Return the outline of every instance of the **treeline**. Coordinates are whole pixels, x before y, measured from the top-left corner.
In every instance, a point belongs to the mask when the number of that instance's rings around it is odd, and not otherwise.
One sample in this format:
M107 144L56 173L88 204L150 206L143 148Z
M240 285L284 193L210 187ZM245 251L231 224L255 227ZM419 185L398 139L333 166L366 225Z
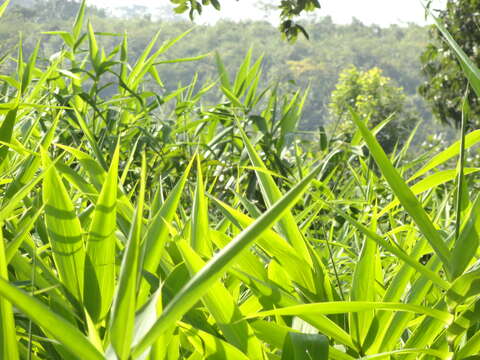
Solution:
M428 29L412 24L405 26L394 25L387 28L367 26L355 19L350 25L335 25L328 16L308 20L306 26L310 35L310 41L300 38L296 43L290 44L281 39L277 29L268 22L240 22L222 21L213 26L196 26L186 38L180 41L168 51L166 59L189 58L208 53L218 52L228 70L232 72L238 68L248 48L252 46L255 56L264 56L263 81L273 86L278 83L280 91L292 91L297 88L310 86L310 93L305 107L302 129L314 129L330 120L328 104L340 72L350 65L365 70L375 67L382 69L384 75L393 79L397 85L402 86L408 98L408 102L424 119L430 116L423 101L416 93L421 80L419 55L426 46L428 39ZM63 0L17 0L12 3L0 26L0 54L14 54L20 34L27 54L41 37L43 55L46 59L62 46L58 36L45 35L41 32L67 30L79 6L78 2ZM114 38L128 32L130 53L138 54L159 30L161 41L176 37L193 26L191 22L168 19L153 19L140 7L132 7L128 17L115 17L100 9L90 7L89 14L96 32L103 32L102 43L108 47L119 40ZM159 65L158 70L165 87L172 89L181 84L188 84L196 72L199 76L199 84L218 78L217 67L214 56L208 56L198 61ZM210 93L209 98L213 101L221 95Z

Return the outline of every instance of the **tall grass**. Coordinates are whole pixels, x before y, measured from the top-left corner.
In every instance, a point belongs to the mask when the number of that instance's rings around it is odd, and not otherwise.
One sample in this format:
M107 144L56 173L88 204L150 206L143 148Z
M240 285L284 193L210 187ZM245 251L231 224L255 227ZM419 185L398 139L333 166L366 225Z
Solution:
M349 144L322 132L306 140L295 132L308 91L282 95L273 87L261 87L262 58L254 60L250 51L232 79L217 53L219 81L201 86L196 79L172 93L165 93L160 74L168 63L199 59L168 59L168 49L188 33L158 45L160 34L154 36L149 46L131 63L126 35L109 54L101 45L100 36L86 20L84 2L71 30L45 33L63 38L64 48L44 63L39 45L27 59L20 43L17 54L3 58L18 63L15 75L1 75L0 182L0 346L2 359L439 359L475 359L480 351L479 271L480 198L471 185L480 169L467 166L465 152L480 141L480 130L462 135L461 140L430 158L420 157L413 165L405 160L410 140L394 154L385 154L365 120L351 112L358 129ZM480 88L480 73L445 31L475 92ZM204 92L221 90L225 102L209 107L202 102ZM452 159L458 158L458 166L450 168Z

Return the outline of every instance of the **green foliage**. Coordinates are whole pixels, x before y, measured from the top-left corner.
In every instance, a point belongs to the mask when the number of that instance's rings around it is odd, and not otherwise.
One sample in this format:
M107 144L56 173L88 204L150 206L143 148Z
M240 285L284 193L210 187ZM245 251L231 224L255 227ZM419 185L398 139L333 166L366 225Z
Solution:
M26 57L19 43L14 70L1 76L0 115L2 134L0 172L0 355L6 359L156 359L339 359L380 358L403 359L462 359L475 357L480 349L478 306L480 298L478 261L480 224L478 189L473 181L479 170L470 164L470 150L480 143L479 131L467 133L464 126L460 140L446 149L419 156L415 162L403 165L412 138L387 155L360 110L373 118L377 113L364 102L357 110L350 106L350 116L358 130L351 140L321 132L301 138L297 129L309 92L297 88L293 93L280 91L281 84L262 85L262 60L249 50L231 74L221 54L216 54L218 81L202 83L198 76L170 90L160 69L187 61L171 57L171 51L192 33L187 31L161 43L157 33L133 60L126 35L107 48L93 23L87 22L84 2L68 31L50 31L62 44L59 53L45 61L34 53ZM223 95L216 104L204 98L214 89ZM458 156L458 165L436 172ZM480 81L474 66L470 81ZM375 160L379 171L372 171L369 162ZM193 53L188 62L203 58ZM464 114L468 120L469 110L465 101Z
M427 28L414 25L383 28L373 25L368 27L357 20L348 25L333 24L332 19L319 17L304 21L310 32L310 41L301 38L293 44L282 41L276 29L267 22L248 22L248 26L243 23L223 21L211 26L197 25L189 35L189 41L181 41L158 59L161 63L157 68L164 87L156 87L156 80L144 83L144 87L157 92L175 91L179 83L186 85L190 83L194 74L198 73L197 86L217 79L217 69L213 56L206 56L195 61L184 61L180 63L162 63L174 59L189 59L215 51L221 54L227 73L231 77L241 65L246 51L244 44L252 48L252 56L257 58L263 55L262 72L259 83L272 84L279 82L278 93L295 92L299 88L310 88L298 129L317 131L320 125L324 126L332 120L328 108L331 93L335 86L340 72L352 63L360 69L381 68L385 75L393 79L404 88L406 93L418 112L427 120L430 116L423 101L415 92L421 81L418 53L427 45ZM45 31L68 31L74 19L69 8L64 10L59 6L54 16L34 16L51 12L51 7L43 0L36 2L34 8L22 8L22 12L30 11L30 15L21 15L19 8L11 7L0 24L0 53L11 54L15 51L21 31L26 57L30 54L40 39L39 59L44 60L55 54L62 45L61 37L42 35ZM146 19L133 8L128 8L129 17L107 17L96 9L88 7L89 17L95 32L103 34L97 36L97 43L110 51L118 44L119 35L127 32L130 61L134 61L150 42L152 34L161 31L162 38L173 38L192 27L192 23L168 18L153 20ZM212 105L219 103L224 92L215 87L202 96L203 101ZM6 74L12 72L15 64L6 60L0 66ZM421 126L419 140L425 126ZM78 3L71 6L78 10Z
M407 99L402 88L394 85L391 79L382 75L382 71L378 68L373 68L367 71L362 71L353 66L351 66L340 73L339 79L335 89L332 93L332 98L329 106L332 113L339 123L338 129L339 133L346 134L351 138L353 134L352 121L350 107L361 117L367 119L371 126L376 127L387 119L391 119L380 131L378 135L379 141L384 149L388 152L392 151L395 145L402 145L419 119L407 106Z
M313 11L320 8L320 3L316 0L281 0L278 8L281 10L280 15L281 22L280 27L280 32L290 41L295 40L301 32L308 40L309 36L305 29L300 25L292 20L295 17L299 15L303 12ZM202 0L202 2L195 0L169 0L176 5L174 11L178 13L183 13L188 11L192 20L196 12L201 15L202 11L202 6L210 5L217 10L221 10L221 4L219 0Z
M457 55L443 39L441 31L433 25L430 30L431 38L430 43L422 55L423 71L427 79L419 88L419 92L428 102L431 106L434 114L439 120L459 128L461 123L463 97L467 89L467 79L461 75L461 66L458 60ZM445 10L438 11L437 17L444 25L447 30L466 54L476 65L480 65L480 52L478 46L480 39L480 32L479 23L480 15L478 11L480 4L479 0L449 0ZM472 93L468 96L472 111L475 115L480 112L480 104L477 96ZM467 126L472 130L480 127L479 117L472 117Z

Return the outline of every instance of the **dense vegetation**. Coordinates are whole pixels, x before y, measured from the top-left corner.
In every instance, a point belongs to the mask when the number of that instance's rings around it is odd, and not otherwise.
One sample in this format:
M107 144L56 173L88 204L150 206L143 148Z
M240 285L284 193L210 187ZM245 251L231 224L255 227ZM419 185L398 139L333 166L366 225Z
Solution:
M95 33L96 24L86 21L84 5L68 30L49 27L49 36L58 38L24 52L20 42L2 58L0 101L0 358L5 359L419 359L474 359L480 351L479 282L480 199L477 168L472 165L475 145L480 142L480 129L467 134L464 125L460 140L445 149L434 147L423 153L414 152L414 161L405 161L416 130L386 152L375 136L397 118L391 116L378 122L367 100L347 106L350 135L320 130L301 135L296 131L312 90L290 84L289 92L264 80L265 61L252 50L228 68L223 51L215 55L215 77L168 78L189 60L198 67L208 65L196 51L175 60L175 50L196 32L168 38L163 32L153 36L144 49L132 48L128 37ZM375 94L381 89L400 103L406 99L378 70L362 73L350 67L343 78L355 80L362 94ZM480 96L480 72L438 23L463 63L473 91ZM335 99L349 96L341 81ZM471 115L467 100L462 107L465 123Z
M432 39L422 55L423 72L426 76L426 80L419 89L421 94L427 99L436 117L441 121L459 127L461 126L463 98L467 89L467 82L462 75L461 66L458 62L455 53L451 51L447 43L442 41L443 37L441 33L435 26L431 28ZM449 33L453 35L460 46L475 64L480 64L480 51L478 45L480 38L480 11L480 0L448 0L445 10L438 10L437 17L441 19ZM473 113L478 114L480 110L480 105L475 94L471 92L469 99ZM480 128L480 122L477 117L472 117L467 125L471 129Z
M237 23L224 21L212 26L196 26L185 41L181 41L170 51L168 56L161 56L160 60L189 58L204 54L211 54L200 61L161 65L158 69L166 89L171 92L180 84L189 84L196 72L201 84L218 78L213 52L218 51L221 55L227 71L232 75L240 65L250 45L255 57L263 56L261 83L273 86L278 82L279 92L294 92L297 87L305 88L310 87L302 118L301 129L317 131L320 125L326 126L338 120L329 111L330 96L336 85L341 72L352 65L365 72L376 66L383 71L383 75L392 79L395 85L402 87L407 98L405 106L420 114L429 123L430 115L422 100L417 94L417 87L422 83L421 66L419 55L428 43L428 32L426 28L415 25L381 28L377 26L367 26L356 20L350 25L333 24L330 18L313 18L304 22L309 29L310 41L299 38L295 44L286 43L280 37L277 29L267 22L253 22ZM33 6L24 0L16 0L4 17L0 26L0 53L6 54L18 45L18 34L22 33L25 54L30 54L38 40L41 39L40 58L48 58L62 47L61 38L40 33L48 31L68 30L78 9L78 3L74 1L56 0L36 1ZM88 11L95 31L119 35L115 36L99 36L98 42L111 51L126 31L129 38L130 55L133 61L148 44L152 35L160 31L163 38L173 38L193 27L190 22L180 21L164 12L159 19L149 13L146 8L132 6L124 10L120 18L113 18L103 11L93 8ZM219 103L222 93L215 89L204 96L204 101L209 100L211 104ZM432 133L432 128L424 127L426 133ZM9 74L14 69L4 69Z

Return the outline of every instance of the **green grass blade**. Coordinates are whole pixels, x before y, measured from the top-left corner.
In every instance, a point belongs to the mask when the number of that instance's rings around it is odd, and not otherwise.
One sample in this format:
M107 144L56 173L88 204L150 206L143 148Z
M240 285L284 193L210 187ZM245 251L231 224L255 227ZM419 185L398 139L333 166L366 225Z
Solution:
M118 145L113 156L111 165L94 210L86 245L87 251L85 270L85 300L84 298L85 305L93 321L97 323L101 320L105 318L110 308L114 291L115 278L116 214L118 169L119 157L119 148Z
M40 42L38 41L32 53L29 58L28 62L22 77L21 90L21 94L24 94L27 88L30 84L32 79L35 68L36 63L38 54L40 47Z
M21 33L20 34L20 35L18 47L17 69L17 76L20 81L22 81L25 64L24 65L23 45L23 37ZM22 95L19 92L17 96L18 96Z
M375 286L373 282L376 277L375 273L376 269L377 244L372 240L366 237L364 241L360 256L354 271L350 296L350 301L375 301ZM374 314L371 312L366 312L354 313L350 315L350 332L354 341L361 347L367 335Z
M9 143L12 141L13 131L17 116L17 109L13 109L8 112L4 119L1 127L0 128L0 141L7 143ZM4 145L0 145L0 167L6 159L8 152L8 147Z
M457 278L452 284L450 288L447 292L447 301L449 308L454 309L458 306L466 303L468 299L469 299L480 294L480 269L476 269L468 272Z
M238 127L253 167L261 169L266 171L255 171L260 185L263 196L267 206L271 206L283 196L269 173L267 168L257 153L246 135L239 125ZM281 220L278 223L279 232L284 235L287 240L296 250L299 254L308 264L312 265L312 261L309 252L302 235L300 232L293 216L290 212L287 212Z
M469 204L468 193L467 187L465 185L465 138L466 126L470 119L471 110L468 101L468 92L467 90L463 100L461 126L460 152L457 167L457 181L456 206L455 239L457 243L460 233L460 229L463 219L463 215Z
M480 194L475 201L471 209L465 225L461 231L459 236L456 240L452 252L452 276L454 279L461 275L467 268L477 252L480 241Z
M458 359L474 359L480 352L480 333L478 330L463 346L458 352L457 355L456 353Z
M439 350L431 349L402 349L396 350L386 352L382 352L374 355L370 355L359 358L359 360L369 360L380 359L378 360L389 358L390 356L401 355L414 355L418 358L417 356L426 355L430 355L434 357L442 360L446 360L451 359L452 353ZM426 357L421 357L424 358Z
M222 91L225 95L230 101L234 107L239 109L243 109L244 107L241 101L227 88L223 86L221 88Z
M154 65L167 64L180 63L187 62L191 62L201 60L210 56L211 56L211 53L207 53L199 55L193 57L181 58L165 60L158 61L154 63Z
M120 59L120 79L125 83L127 83L128 79L127 80L128 68L128 37L126 31L123 36L123 39L121 44ZM120 90L119 88L119 93L123 95L125 94L125 89L121 88Z
M193 29L193 27L178 36L162 44L159 49L154 52L151 56L147 58L156 42L158 38L159 34L158 32L151 42L147 47L132 69L131 73L128 79L129 80L128 85L132 90L136 90L140 84L145 74L149 72L151 68L155 63L160 55L168 50L172 46L190 33Z
M209 238L208 208L207 201L204 195L205 190L202 173L200 159L197 154L197 180L193 204L191 222L191 233L190 244L195 251L200 254L207 257L211 257L212 253L211 242Z
M85 251L82 238L83 232L81 225L76 213L75 208L61 179L54 167L50 167L52 163L45 150L41 149L42 160L44 169L50 168L46 171L46 175L43 181L43 201L45 205L45 221L53 256L61 281L70 292L81 302L83 296Z
M96 40L94 31L92 26L90 22L88 22L88 31L89 47L90 51L89 52L91 61L96 72L100 69L101 57L100 59L101 54Z
M274 205L250 226L244 230L228 245L216 254L207 264L204 268L195 275L169 303L160 317L150 331L134 349L133 356L139 356L151 345L155 342L156 338L184 315L208 290L211 285L222 276L224 272L231 264L242 250L246 249L251 244L277 221L293 206L307 188L310 182L321 170L321 166L316 166L312 172L301 181Z
M448 325L453 319L453 315L447 312L424 306L400 303L356 301L340 301L336 302L313 303L260 312L246 317L250 319L254 318L278 315L287 316L294 316L320 314L326 315L365 311L370 310L383 310L409 312L425 315L440 320Z
M399 302L402 298L405 292L407 292L409 288L411 279L414 274L415 269L407 264L400 264L395 268L395 273L383 297L383 302ZM372 323L369 333L369 337L366 342L370 342L366 353L375 353L380 351L383 340L387 334L394 331L391 324L394 314L386 311L380 311L375 314L375 319ZM410 253L410 256L423 253L427 243L425 239L420 239L414 246ZM408 240L413 239L416 235L416 231L410 231L406 238ZM409 302L410 298L405 301ZM430 286L428 282L426 286ZM381 326L377 326L377 324L381 324Z
M215 52L215 58L217 66L218 71L220 76L220 81L222 85L222 87L230 91L231 87L228 73L218 52Z
M0 298L0 354L2 359L10 359L14 360L19 359L18 344L16 333L15 323L12 305L6 298ZM8 265L5 252L5 244L2 229L3 225L0 221L0 279L8 282L8 271L7 267Z
M35 223L40 216L44 211L44 205L42 205L33 215L25 219L17 234L15 236L9 243L5 251L5 255L7 264L9 264L15 255L25 239L28 237Z
M443 171L438 171L419 181L414 184L410 189L414 195L417 195L453 180L457 177L457 170L441 170ZM377 215L380 217L386 214L390 211L395 207L400 204L399 200L395 199L383 208L381 212ZM480 168L464 168L464 174L468 175L476 173L480 170Z
M435 343L441 333L445 331L445 323L438 319L431 317L425 317L422 321L414 330L406 342L404 346L407 348L425 348L429 346L435 346ZM445 302L441 300L431 307L435 311L446 311ZM418 359L413 354L405 358L411 360ZM453 321L448 324L449 326Z
M155 274L159 265L164 252L164 246L169 235L169 229L165 224L171 222L176 212L192 166L195 158L193 158L188 165L179 181L170 193L153 219L146 233L144 241L144 256L143 267L144 271ZM150 286L146 279L142 277L142 281L139 293L139 303L142 304L145 302Z
M382 350L390 350L395 349L398 344L398 340L404 332L409 323L413 318L413 314L404 312L400 313L395 313L392 320L388 326L382 340L380 348ZM430 292L435 290L431 285L430 279L426 276L422 274L416 281L412 283L407 296L404 301L416 305L423 304ZM441 269L441 262L435 255L426 265L430 271L437 272ZM442 323L439 323L443 326L446 326ZM444 307L439 309L444 310ZM429 321L432 320L430 317ZM411 347L416 347L412 345Z
M0 16L1 18L4 13L9 4L10 0L5 0L0 6Z
M161 292L161 288L153 293L148 300L137 312L135 319L135 324L134 337L133 344L137 343L151 327L157 318L157 314L161 312L162 303Z
M83 116L77 108L78 107L74 107L74 109L77 121L89 142L96 156L98 161L103 168L103 169L107 169L107 165L102 152L91 130L88 126Z
M238 270L242 272L247 273L251 276L262 281L268 281L267 271L266 271L264 263L254 254L250 252L244 252L238 256L238 260L236 266L232 269ZM211 234L211 238L218 248L222 248L228 245L228 244L232 239L221 231L210 230Z
M72 32L74 39L76 43L80 37L81 32L83 25L83 21L85 14L86 4L86 0L83 0L80 7L73 25Z
M427 172L444 163L453 157L458 155L460 151L460 140L451 145L446 149L436 155L425 165L407 180L407 182L410 182L426 173ZM480 141L480 129L471 132L465 136L465 150L479 143Z
M199 355L196 359L232 359L245 360L252 359L245 355L238 349L222 339L218 337L214 336L207 332L186 323L181 322L179 325L179 330L190 342ZM169 359L174 359L173 357L169 357Z
M361 224L344 212L333 205L326 204L359 230L385 249L395 255L407 264L425 276L442 289L446 290L450 287L450 283L444 280L434 272L424 266L414 258L403 251L391 243L387 241L381 236L373 232Z
M381 170L383 175L402 205L415 222L444 265L446 271L450 272L450 253L444 241L418 200L393 166L387 156L378 142L368 129L364 123L354 111L350 109L353 119L360 131L377 164Z
M262 350L261 345L247 322L242 321L243 316L234 299L228 290L221 283L217 282L211 285L211 289L204 295L202 299L205 305L215 320L228 342L241 350L252 359L262 359ZM179 242L179 248L183 258L192 276L203 268L206 264L197 253L185 242Z
M305 264L303 259L295 253L295 248L285 241L282 237L272 230L267 230L257 241L257 245L270 256L280 263L279 264L285 268L289 269L289 276L292 280L306 288L311 287L313 282L312 273L312 268ZM212 197L227 217L231 218L232 223L241 230L251 225L255 220L237 210L232 208L226 204Z
M138 58L136 62L132 68L131 72L129 76L129 81L128 83L129 87L132 87L132 84L135 79L142 70L148 57L157 41L160 35L160 32L157 32L142 53Z
M267 321L259 319L254 321L250 322L251 327L254 329L257 337L268 344L276 347L280 349L283 347L284 341L287 335L292 329L290 327L276 323L277 322Z
M94 186L98 192L100 192L107 175L107 173L101 165L92 157L86 153L68 146L57 144L57 146L65 150L77 158L89 176L89 180L88 187ZM123 189L119 184L119 188L117 191L118 198L117 207L117 211L120 216L117 217L117 220L121 219L130 224L131 219L133 218L134 208L130 201L124 193ZM124 233L128 234L130 227L125 228L119 220L117 222Z
M237 97L241 97L244 92L249 84L247 82L248 73L249 73L252 54L252 49L251 46L241 65L240 66L234 81L233 88L233 92Z
M50 307L42 303L36 299L25 294L25 293L9 283L0 277L0 295L11 303L17 308L24 313L41 327L46 330L48 334L65 346L69 351L80 359L105 360L104 356L95 348L81 332L70 323L52 311Z
M271 308L301 305L300 301L289 294L272 282L266 283L258 281L250 277L244 278L243 277L243 282L252 289L259 298L264 297L266 303L269 299L271 303ZM315 327L321 333L333 339L337 342L356 350L356 346L347 332L336 323L324 315L314 314L316 315L302 315L301 319ZM281 347L283 343L283 338L282 343L278 346Z
M134 335L134 327L136 304L137 281L138 273L143 216L145 191L146 185L146 160L145 153L143 153L139 195L133 223L132 223L128 241L122 261L118 283L114 298L110 319L110 325L111 341L116 353L120 360L125 360L129 358L130 354L130 350Z
M325 336L318 334L308 334L289 332L285 340L282 353L282 360L300 360L323 359L329 359L329 346L328 340Z

